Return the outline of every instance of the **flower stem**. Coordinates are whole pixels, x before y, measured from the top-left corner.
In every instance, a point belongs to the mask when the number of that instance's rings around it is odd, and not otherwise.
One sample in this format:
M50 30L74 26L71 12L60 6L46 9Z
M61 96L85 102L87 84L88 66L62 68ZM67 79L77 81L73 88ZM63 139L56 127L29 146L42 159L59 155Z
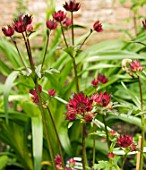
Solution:
M72 32L72 46L74 46L74 27L73 22L74 24L73 12L71 12L71 16L72 26L71 28Z
M14 44L18 54L22 62L22 63L24 66L27 72L28 72L28 70L25 64L22 56L18 48L16 41L11 37L11 39Z
M68 49L68 46L64 32L62 24L60 23L62 33L64 41L65 44Z
M95 162L95 134L93 137L93 155L92 168L94 166ZM95 125L93 123L93 132L95 132Z
M142 137L141 142L141 146L140 150L141 148L140 159L140 170L144 169L143 168L143 154L144 142L145 138L144 140L145 136L145 130L144 132L145 128L145 123L144 116L142 113L141 118L141 127L142 125L141 132L141 137ZM143 101L142 88L140 78L140 76L138 76L138 81L140 93L141 108L141 111L143 111Z
M44 128L46 136L46 138L49 150L52 163L53 167L53 169L55 169L54 156L53 151L50 140L49 136L48 127L47 129L47 124L45 116L44 111L42 104L42 101L39 88L38 82L37 79L35 83L34 81L36 88L36 90L38 95L39 103L38 103L42 117Z
M82 125L82 158L83 170L86 170L87 159L86 154L86 149L85 140L86 130L84 122Z
M127 152L124 157L122 164L122 168L120 169L124 170L124 165L128 155L128 152Z
M108 150L110 150L110 144L108 132L107 126L105 118L105 117L104 113L102 116L104 125L105 126L106 140L107 142Z
M61 146L61 144L57 130L53 117L50 109L48 105L47 108L47 109L51 119L55 133L57 140L60 153L60 154L62 158L62 163L64 170L65 168L64 161L63 154Z
M47 52L49 40L49 37L50 33L47 29L47 38L45 48L45 50L42 63L41 67L41 71L42 70L45 60Z

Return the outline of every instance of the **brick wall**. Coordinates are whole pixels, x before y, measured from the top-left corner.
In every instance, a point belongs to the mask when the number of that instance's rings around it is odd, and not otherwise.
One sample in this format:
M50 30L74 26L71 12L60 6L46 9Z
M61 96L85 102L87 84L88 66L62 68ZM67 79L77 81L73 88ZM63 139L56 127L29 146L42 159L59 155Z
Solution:
M76 13L75 14L75 22L78 24L82 24L86 26L90 29L96 20L100 20L102 23L112 25L112 24L129 30L133 33L133 24L132 20L130 22L126 22L126 18L130 17L132 18L133 16L132 12L130 11L128 7L130 6L129 0L127 0L127 2L125 6L121 6L121 5L118 0L78 0L81 4L81 10ZM1 1L0 6L0 14L1 18L0 22L0 26L3 26L7 24L11 23L13 17L16 12L18 13L18 6L17 1L19 0L0 0ZM45 21L46 0L24 0L27 5L28 3L28 10L29 10L31 14L33 14L34 23ZM120 31L110 28L105 27L103 32L93 37L94 41L98 41L117 38L120 38L124 35ZM65 0L56 0L56 9L63 9L62 6ZM79 29L76 31L76 35L81 35L89 30L83 30ZM142 16L146 15L146 5L139 11ZM139 26L141 21L138 20L137 23Z

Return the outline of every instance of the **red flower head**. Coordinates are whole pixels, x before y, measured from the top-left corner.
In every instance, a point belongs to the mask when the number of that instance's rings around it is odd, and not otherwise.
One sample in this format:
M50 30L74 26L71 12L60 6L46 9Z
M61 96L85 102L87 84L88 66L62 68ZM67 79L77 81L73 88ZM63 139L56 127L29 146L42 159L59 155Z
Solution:
M65 20L63 22L64 27L68 27L72 25L72 20L69 18L65 18Z
M136 151L137 149L135 144L133 142L132 145L129 147L131 147L131 151Z
M66 17L66 15L63 11L59 10L59 11L53 14L53 18L58 22L60 22L64 21L64 20Z
M14 28L12 26L8 25L7 28L5 27L2 28L2 30L5 36L9 36L9 37L13 35L14 33Z
M114 158L114 153L110 152L112 153L108 153L108 156L107 154L108 158Z
M111 136L116 136L117 134L117 132L113 130L111 130L110 133Z
M86 115L85 113L84 119L86 123L90 123L92 120L94 116L92 113L87 113Z
M54 159L54 161L57 165L61 165L62 163L62 157L58 154L57 154Z
M132 139L132 137L128 135L121 135L120 138L117 139L118 145L121 147L126 148L132 145L133 144Z
M99 73L98 72L97 80L103 84L106 84L104 83L108 82L108 78L107 78L103 75Z
M56 91L53 89L49 89L48 92L49 95L53 97L56 95Z
M32 16L30 15L31 16L26 15L22 16L24 15L20 15L14 22L14 28L16 32L21 33L25 32L27 29L27 27L30 23L31 25L32 20Z
M80 3L76 2L76 0L71 0L67 3L66 1L65 4L62 6L64 7L66 11L75 12L79 10L80 8Z
M143 69L139 61L137 60L133 61L130 63L130 68L131 70L136 72L137 71L142 71Z
M143 27L146 31L146 20L144 21L142 21Z
M102 24L98 21L96 21L93 26L94 30L98 32L102 32L103 31L102 26Z
M52 20L48 20L46 23L47 28L51 30L56 29L57 25L57 22L55 22Z
M96 94L93 94L92 96L92 100L98 104L103 105L101 106L106 107L109 103L111 99L111 95L110 95L105 92L104 93L100 93L100 95Z
M30 23L28 26L27 24L26 30L31 32L32 30L33 32L33 27Z
M57 164L56 166L56 170L63 170L63 168L61 164Z
M38 95L37 92L36 87L35 89L31 89L29 92L32 96L31 97L34 103L37 104L39 103ZM40 94L42 92L42 88L39 84L39 88Z
M72 158L68 160L70 167L74 167L74 166L76 162L73 158Z
M80 94L74 94L73 99L70 99L69 103L67 104L67 108L70 110L71 109L75 111L76 113L81 114L92 110L92 101L86 96L85 96L83 92L78 93Z
M93 79L91 82L92 86L96 87L98 85L99 81L97 79Z
M66 114L66 120L70 120L71 121L75 120L76 116L76 114L74 110L68 110L68 112Z

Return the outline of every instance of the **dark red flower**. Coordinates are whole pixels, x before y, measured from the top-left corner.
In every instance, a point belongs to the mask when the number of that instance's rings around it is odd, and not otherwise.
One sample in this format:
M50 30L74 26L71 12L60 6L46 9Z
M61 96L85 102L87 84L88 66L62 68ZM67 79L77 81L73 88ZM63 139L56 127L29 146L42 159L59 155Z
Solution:
M62 163L62 157L58 154L57 154L54 159L54 161L57 165L61 165Z
M143 68L138 60L134 60L136 61L132 61L130 64L130 69L133 71L142 71L143 69Z
M58 22L60 22L64 21L65 17L66 19L66 14L62 11L61 10L57 11L57 12L53 14L53 18Z
M52 20L48 20L46 23L46 25L48 29L52 30L56 29L57 25L57 22L55 22Z
M129 135L121 135L120 138L117 139L118 145L121 147L126 148L132 145L133 144L132 139L133 138Z
M144 20L143 22L142 20L143 27L146 31L146 20Z
M80 4L79 2L76 2L76 0L69 0L69 2L64 2L66 3L62 6L64 7L66 11L75 12L79 10L81 5Z
M68 112L66 114L66 120L70 120L71 121L75 120L76 116L76 112L73 110L68 110Z
M28 24L30 25L27 25L26 30L32 32L33 31L33 27L32 24Z
M50 89L49 91L48 89L48 94L53 97L56 95L56 91L54 89Z
M93 26L94 30L98 32L102 32L103 31L102 26L102 24L98 21L96 21Z
M99 73L98 74L97 79L100 83L105 84L107 81L108 83L108 78L107 78L103 75Z
M85 96L83 92L78 93L80 94L74 94L73 99L70 99L69 103L67 104L67 108L70 110L71 109L75 111L76 113L81 114L92 110L92 101L86 96Z
M28 92L32 95L31 97L34 103L37 104L39 103L39 100L36 88L32 89ZM42 92L42 88L39 84L39 88L40 94Z
M105 107L108 105L111 99L111 93L110 95L105 92L103 94L101 91L100 95L98 94L93 94L91 98L92 98L92 100L98 104L99 104Z
M133 142L132 145L129 147L131 147L131 151L136 151L137 149L135 144Z
M13 27L9 25L6 27L8 28L4 27L3 26L2 30L5 36L9 36L9 37L13 35L14 33L14 27Z
M91 82L91 83L95 88L98 84L99 82L97 79L93 79Z
M72 20L69 18L65 18L65 20L63 22L64 27L68 27L72 25Z
M86 123L90 123L92 120L94 116L92 113L88 113L84 115L84 119Z
M108 153L108 156L107 154L108 158L114 158L114 153L110 152L112 153Z
M61 164L57 164L56 166L56 170L63 170L63 168Z
M25 15L20 15L16 20L15 18L14 24L14 28L16 32L21 33L25 32L27 29L27 27L30 23L31 25L32 20L32 16L30 15L31 16Z

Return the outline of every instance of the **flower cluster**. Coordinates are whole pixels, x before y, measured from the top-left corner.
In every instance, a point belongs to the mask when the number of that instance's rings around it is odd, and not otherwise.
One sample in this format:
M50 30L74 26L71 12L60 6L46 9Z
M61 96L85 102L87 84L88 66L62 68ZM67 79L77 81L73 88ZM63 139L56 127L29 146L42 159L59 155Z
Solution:
M106 76L99 73L98 74L97 78L93 79L91 82L91 83L95 88L99 83L104 84L108 82L108 78Z
M56 165L56 170L62 170L63 168L62 163L62 159L60 155L58 154L57 154L54 159L54 161ZM76 162L73 158L71 158L67 161L69 162L69 167L65 167L65 170L73 170L74 167Z

